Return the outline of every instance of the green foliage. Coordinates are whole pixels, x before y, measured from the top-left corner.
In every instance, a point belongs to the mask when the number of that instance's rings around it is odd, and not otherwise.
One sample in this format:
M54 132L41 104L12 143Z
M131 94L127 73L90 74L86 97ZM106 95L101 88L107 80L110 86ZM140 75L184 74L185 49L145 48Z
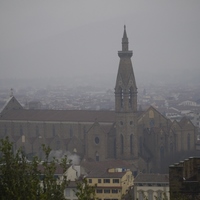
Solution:
M52 200L57 199L61 200L64 199L64 190L68 184L67 178L64 174L61 178L55 176L56 166L59 165L61 166L64 173L70 165L66 157L59 162L54 157L52 161L49 161L49 154L51 150L50 148L43 145L43 150L45 154L45 160L42 162L35 156L31 162L26 159L24 152L20 148L15 154L12 150L12 144L7 137L6 139L0 141L0 189L1 199L4 200L12 199L21 200L25 199L28 200L38 199L43 200Z
M82 181L77 181L77 190L75 191L76 197L77 195L78 200L86 200L91 199L89 200L93 200L97 199L95 197L95 187L89 185L86 178L82 179Z

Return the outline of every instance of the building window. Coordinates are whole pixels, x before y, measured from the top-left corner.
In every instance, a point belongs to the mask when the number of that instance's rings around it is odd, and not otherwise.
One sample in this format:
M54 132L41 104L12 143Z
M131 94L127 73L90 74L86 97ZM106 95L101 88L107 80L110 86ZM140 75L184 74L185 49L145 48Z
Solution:
M113 179L113 183L119 183L119 179Z
M121 154L125 153L124 152L124 146L123 135L121 133Z
M89 183L92 183L92 179L89 179Z
M157 193L157 200L162 200L162 193L163 192L159 191Z
M143 191L139 191L139 196L138 200L144 200L144 196Z
M100 142L99 137L95 137L95 143L98 144L99 144L99 140Z
M77 189L74 189L73 192L73 196L76 197Z
M110 179L104 179L104 183L110 183Z
M65 196L68 197L70 196L70 189L68 188L66 188L65 192Z
M102 193L104 191L101 189L96 189L96 193Z
M152 118L150 119L154 118L154 114L153 110L150 110L149 113L149 118Z
M118 189L112 189L112 193L118 193Z
M132 101L133 101L132 99L132 95L133 91L132 93L133 89L132 86L129 90L129 107L132 108Z
M154 127L155 124L154 119L151 119L149 123L150 127Z
M101 183L101 179L98 179L98 183Z
M153 200L153 191L148 191L148 200Z
M110 193L110 189L104 189L104 193Z
M124 106L124 97L123 90L124 89L120 88L120 104L122 109Z
M96 161L99 161L99 155L97 151L96 151L95 155Z
M170 143L170 151L172 154L173 150L173 143Z

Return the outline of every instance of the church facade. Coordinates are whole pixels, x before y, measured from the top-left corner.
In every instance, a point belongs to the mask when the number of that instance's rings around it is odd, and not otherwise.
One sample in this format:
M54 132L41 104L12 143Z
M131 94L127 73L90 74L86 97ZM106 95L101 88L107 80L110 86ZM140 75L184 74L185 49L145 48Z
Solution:
M166 118L154 108L150 106L146 111L137 111L137 88L131 58L133 53L129 49L126 27L125 26L122 41L122 50L117 53L120 59L117 77L115 87L115 111L101 111L79 110L30 110L24 109L12 94L2 109L0 115L0 139L8 136L13 143L14 149L15 150L21 147L28 156L37 155L42 156L41 144L47 144L51 149L73 152L79 155L81 159L85 159L91 161L102 161L116 159L129 161L133 171L154 172L166 172L168 165L189 156L193 156L196 152L195 150L196 138L196 129L190 120L184 118L180 122L174 121L172 122Z

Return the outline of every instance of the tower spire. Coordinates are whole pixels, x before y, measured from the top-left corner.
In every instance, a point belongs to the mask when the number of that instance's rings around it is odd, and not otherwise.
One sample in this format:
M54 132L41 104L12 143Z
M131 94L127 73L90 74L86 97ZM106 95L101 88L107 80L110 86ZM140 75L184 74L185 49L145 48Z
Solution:
M122 41L122 50L118 52L120 59L118 71L115 88L115 101L116 123L116 158L131 159L136 158L138 154L137 145L137 138L136 134L137 130L137 89L131 59L132 55L132 51L129 50L128 45L128 39L126 31L126 27L124 24L124 29Z
M128 51L128 39L126 31L126 25L124 25L124 31L122 41L122 51Z

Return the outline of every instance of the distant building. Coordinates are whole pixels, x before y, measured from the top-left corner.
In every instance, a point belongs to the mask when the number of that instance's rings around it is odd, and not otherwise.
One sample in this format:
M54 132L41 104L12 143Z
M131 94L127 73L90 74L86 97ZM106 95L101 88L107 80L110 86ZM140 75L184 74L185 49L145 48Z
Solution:
M161 200L165 197L167 197L168 200L169 198L169 175L167 174L145 174L141 173L137 175L134 181L134 199L143 200L147 199L150 200Z
M137 87L131 59L133 53L129 49L129 44L125 26L122 41L122 50L117 53L120 59L115 87L115 110L111 111L101 110L97 111L89 110L44 110L34 109L26 110L20 105L12 94L0 114L0 139L8 136L14 145L14 150L22 146L28 157L30 157L36 154L41 156L41 144L45 144L49 146L54 150L70 151L71 153L75 149L82 160L95 161L102 161L114 159L118 159L125 160L129 162L134 173L141 171L144 173L150 173L164 172L168 171L168 165L188 156L195 155L196 129L189 119L183 119L179 122L175 121L172 122L151 106L145 111L138 111L137 96Z
M170 200L184 199L188 200L190 199L194 200L196 199L200 199L200 157L190 157L190 158L170 166L169 169L169 175L170 195Z

